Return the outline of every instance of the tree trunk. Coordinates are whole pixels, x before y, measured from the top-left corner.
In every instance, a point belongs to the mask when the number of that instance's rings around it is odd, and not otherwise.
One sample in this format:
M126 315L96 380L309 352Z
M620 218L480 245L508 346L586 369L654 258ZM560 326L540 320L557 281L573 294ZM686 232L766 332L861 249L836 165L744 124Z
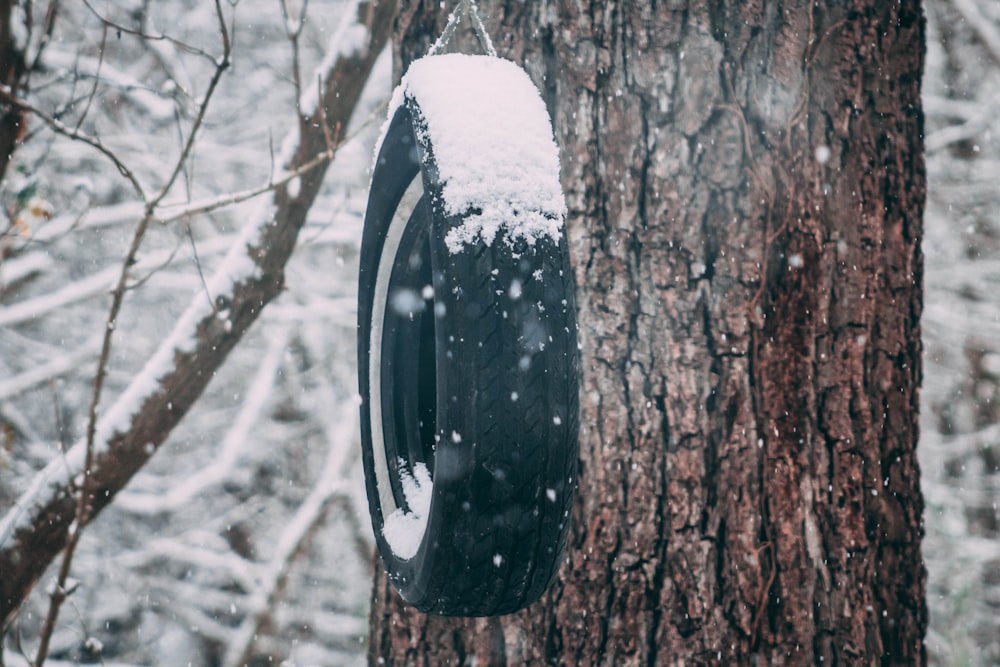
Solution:
M673 2L484 0L484 19L502 55L524 64L549 103L561 151L570 245L577 280L582 362L580 483L567 562L545 599L522 613L501 619L458 620L428 617L406 608L380 573L373 592L371 658L395 664L551 664L653 665L676 664L924 664L925 574L920 554L922 501L915 453L921 361L922 257L920 247L925 190L920 93L925 26L919 3L735 0ZM437 2L404 2L397 28L401 63L424 52L446 19Z
M26 45L18 43L15 37L12 21L18 20L13 16L13 10L16 3L12 0L0 0L0 82L9 90L11 95L17 96L22 92L21 88L26 70L26 66L24 49ZM8 166L17 145L26 129L26 121L22 110L13 105L0 104L0 179L4 178Z

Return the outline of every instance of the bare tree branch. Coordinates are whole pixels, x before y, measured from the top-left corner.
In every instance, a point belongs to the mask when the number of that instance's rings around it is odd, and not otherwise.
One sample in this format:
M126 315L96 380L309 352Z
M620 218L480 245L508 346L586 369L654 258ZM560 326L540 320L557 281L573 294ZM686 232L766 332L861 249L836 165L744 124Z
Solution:
M250 662L255 639L269 618L284 587L293 561L307 539L321 523L331 502L341 494L346 487L344 471L358 416L356 406L351 402L346 402L337 421L340 432L329 440L327 459L315 485L306 499L301 505L280 538L258 592L250 600L250 613L237 630L235 640L231 642L223 663L224 667L239 667Z
M279 0L286 31L292 50L292 78L297 101L301 100L301 64L299 39L305 24L305 19L308 3L303 3L298 16L293 19L289 11L286 0Z
M925 138L925 147L927 152L931 154L954 143L973 139L981 134L992 125L995 118L995 110L1000 100L1000 92L983 105L979 112L962 123L946 127L931 133Z
M282 177L252 189L227 194L200 201L175 204L161 204L158 210L163 210L179 206L184 206L180 211L167 213L155 213L157 222L167 223L199 214L208 213L228 206L246 201L286 185L291 181L323 164L328 163L334 157L335 147L327 149L303 164L284 173Z
M104 54L106 50L107 34L107 26L106 24L102 26L101 42L98 51L99 56L96 59L96 66L90 91L86 98L83 109L78 118L74 130L79 131L83 123L87 117L98 90L102 77L101 71L104 63Z
M88 483L93 506L85 518L91 522L153 454L202 393L212 376L265 306L283 290L284 269L310 207L320 188L327 164L322 164L300 177L299 189L293 194L280 186L252 224L246 226L239 240L208 283L220 312L207 308L200 288L175 328L116 403L104 413L96 426L94 455ZM67 542L82 481L86 445L83 441L37 474L30 487L0 521L0 617L5 625L50 562ZM347 123L378 54L387 42L395 10L395 1L359 2L331 43L332 51L323 62L324 90L309 108L311 118L320 118L319 104L330 123ZM327 147L323 129L316 123L301 124L299 137L287 142L278 168L291 171L301 166Z
M55 132L70 139L83 142L95 149L109 159L114 165L122 176L127 179L140 199L146 200L145 191L132 170L110 149L98 138L89 135L77 129L69 127L50 114L22 100L18 99L8 87L4 86L0 88L0 99L11 105L28 112L40 119Z
M97 9L93 7L89 0L82 0L84 4L90 12L104 24L119 33L132 35L140 38L144 41L165 41L188 53L206 58L212 62L216 62L215 57L206 51L165 34L160 33L154 34L141 30L133 29L111 20L100 13Z
M0 326L9 326L41 317L45 313L82 300L103 292L108 292L120 272L120 266L111 265L95 273L77 280L53 292L19 302L0 310ZM136 274L154 271L163 266L175 251L155 251L138 260L132 268L132 273ZM232 244L232 236L223 236L201 244L199 251L202 256L220 253ZM128 288L133 287L130 282Z
M48 362L16 376L0 381L0 401L19 394L35 386L42 384L77 368L86 362L91 361L99 338L95 336L79 347L67 353L54 358Z
M215 5L220 33L222 38L223 54L216 62L215 70L180 155L175 164L171 174L158 192L147 205L147 216L151 218L153 210L168 194L185 166L193 148L200 128L203 122L210 102L221 78L230 65L231 51L232 46L220 0L216 0Z
M215 5L222 42L222 52L185 144L169 177L152 200L146 202L145 214L136 229L125 257L113 292L96 371L88 414L82 481L78 493L74 518L68 529L66 544L56 581L51 594L49 607L40 635L40 641L34 665L41 667L47 658L49 645L62 604L66 598L66 584L72 565L73 558L84 528L90 519L92 502L91 474L94 461L98 411L111 353L113 335L124 299L129 273L134 264L146 232L152 220L155 207L169 192L185 165L219 81L230 63L231 43L220 2L216 0Z
M38 69L44 53L51 40L60 8L60 0L52 0L48 5L46 9L46 15L44 25L36 45L34 58L29 69L29 73ZM30 19L26 24L31 25Z
M943 97L938 95L932 95L928 94L923 97L924 114L958 118L964 122L968 121L978 115L983 107L980 103Z
M258 420L273 386L288 337L287 328L283 328L269 340L268 348L258 368L257 373L247 390L239 412L221 444L220 451L211 464L188 477L183 483L172 487L166 493L158 494L123 492L117 502L127 511L146 514L156 514L174 510L189 502L208 488L222 483L238 461L245 446L249 441L249 433Z
M1000 31L996 27L994 23L984 16L975 0L951 0L951 4L963 15L967 24L979 37L987 49L994 62L1000 65Z

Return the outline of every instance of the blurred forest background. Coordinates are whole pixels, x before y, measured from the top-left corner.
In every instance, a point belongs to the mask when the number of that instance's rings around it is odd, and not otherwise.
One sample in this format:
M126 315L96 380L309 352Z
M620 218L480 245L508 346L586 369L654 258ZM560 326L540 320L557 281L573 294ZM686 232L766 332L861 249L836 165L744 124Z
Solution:
M287 269L286 290L260 317L160 452L83 535L73 563L73 587L52 637L49 664L238 664L336 665L364 663L373 548L361 476L354 349L356 261L373 147L391 90L391 59L383 53L358 105ZM928 62L924 80L929 188L925 232L925 367L920 452L924 494L932 665L1000 665L1000 119L1000 4L990 0L928 0ZM26 134L0 188L0 391L0 516L6 513L37 472L83 436L111 291L143 206L108 156L29 115ZM259 198L187 215L189 204L268 184L286 134L297 131L296 78L307 89L343 18L356 4L345 0L228 0L221 3L232 37L231 65L221 78L190 156L167 200L177 219L153 225L138 256L115 333L103 406L113 403L195 297L204 294L204 281L260 205ZM144 183L161 184L174 167L222 52L215 7L199 0L121 0L111 3L65 2L44 44L45 7L36 2L31 55L42 47L26 101L66 127L95 137ZM52 569L3 636L3 664L28 664L44 624Z

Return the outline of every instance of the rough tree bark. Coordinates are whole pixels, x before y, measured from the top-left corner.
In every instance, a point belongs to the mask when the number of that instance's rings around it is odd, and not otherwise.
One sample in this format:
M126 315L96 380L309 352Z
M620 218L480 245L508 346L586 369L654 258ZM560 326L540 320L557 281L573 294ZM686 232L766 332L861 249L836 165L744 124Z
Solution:
M503 55L523 64L546 95L561 150L583 348L581 470L571 543L561 576L541 603L513 617L464 621L426 617L405 607L380 574L373 592L371 659L418 665L463 664L473 656L483 664L919 664L926 661L923 639L927 620L920 549L922 504L915 453L921 360L922 257L920 247L925 190L920 95L925 26L918 0L883 2L693 0L686 2L486 0L481 9ZM438 2L404 2L397 28L400 64L423 52L445 20Z
M11 0L0 0L0 83L16 95L20 94L22 81L27 69L25 60L24 45L16 42L12 21L16 20L13 15L15 2ZM0 104L0 180L5 176L8 164L25 129L25 120L22 110L12 105Z

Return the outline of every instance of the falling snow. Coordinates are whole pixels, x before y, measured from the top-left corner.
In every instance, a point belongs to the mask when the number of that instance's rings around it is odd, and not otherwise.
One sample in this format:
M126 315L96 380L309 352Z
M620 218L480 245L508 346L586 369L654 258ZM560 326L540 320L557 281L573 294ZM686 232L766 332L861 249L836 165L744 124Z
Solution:
M372 540L357 459L357 400L353 357L355 260L371 151L390 85L391 61L386 58L355 124L340 133L344 144L286 274L285 291L237 346L196 407L163 445L142 445L153 460L85 533L73 565L79 584L56 635L64 664L76 664L83 650L101 654L107 664L207 664L206 648L234 636L267 600L267 573L291 566L272 627L260 630L261 643L295 664L360 664L364 659ZM926 2L929 32L925 105L930 182L924 244L926 297L922 320L924 355L920 448L931 629L926 640L932 665L994 665L997 652L995 601L1000 598L996 399L1000 364L997 290L1000 135L993 114L998 87L993 55L977 30L997 23L988 0L973 2L988 19L980 23L962 18L961 3ZM15 435L0 448L0 545L31 518L33 505L82 468L82 434L109 289L116 279L120 252L142 210L111 164L60 137L37 142L30 136L14 158L34 173L52 210L37 201L25 219L35 235L2 261L0 327L3 421ZM235 281L259 275L244 253L226 261L227 248L251 243L267 218L256 200L154 229L132 270L126 307L115 323L114 357L99 415L98 447L129 423L177 355L195 345L194 323L210 315L230 332L234 315L213 301ZM243 0L236 6L237 68L222 78L219 102L205 126L192 168L172 203L214 197L282 177L297 140L298 122L284 22L272 0ZM162 41L142 46L133 38L111 39L101 60L78 51L79 40L64 32L50 42L38 74L39 94L66 101L101 76L90 120L136 166L145 184L156 185L206 81L208 61ZM552 182L528 198L514 188L506 211L486 211L450 237L453 249L509 238L561 238L565 207ZM314 101L326 48L351 53L363 45L363 33L341 16L354 5L332 2L328 12L311 11L302 38L302 109ZM401 554L417 553L432 493L429 471L418 464L404 488L409 510L391 514L385 528ZM218 39L209 11L148 2L150 27L214 52ZM311 542L286 563L280 550L300 524L292 520L328 471L337 489ZM806 150L817 176L817 200L856 200L858 193L834 190L841 148L822 144ZM47 606L48 576L21 610L18 633L33 646ZM454 211L473 206L490 179L453 183L446 196ZM406 82L413 97L442 83L419 65ZM84 6L64 2L73 33L96 23ZM404 313L434 296L427 286L401 298ZM876 502L891 502L891 476L870 494ZM549 141L539 164L554 157L549 127L534 138ZM856 238L832 238L842 256ZM792 253L787 268L806 269L803 256ZM602 404L599 392L586 393L588 410ZM300 195L305 181L293 178L287 192ZM485 124L496 119L473 114L462 121ZM701 278L708 269L696 260L691 275ZM544 489L547 502L561 500L557 489ZM8 644L8 663L24 664ZM516 365L521 373L531 368L527 354ZM497 286L516 299L514 284ZM849 341L864 350L866 337Z

